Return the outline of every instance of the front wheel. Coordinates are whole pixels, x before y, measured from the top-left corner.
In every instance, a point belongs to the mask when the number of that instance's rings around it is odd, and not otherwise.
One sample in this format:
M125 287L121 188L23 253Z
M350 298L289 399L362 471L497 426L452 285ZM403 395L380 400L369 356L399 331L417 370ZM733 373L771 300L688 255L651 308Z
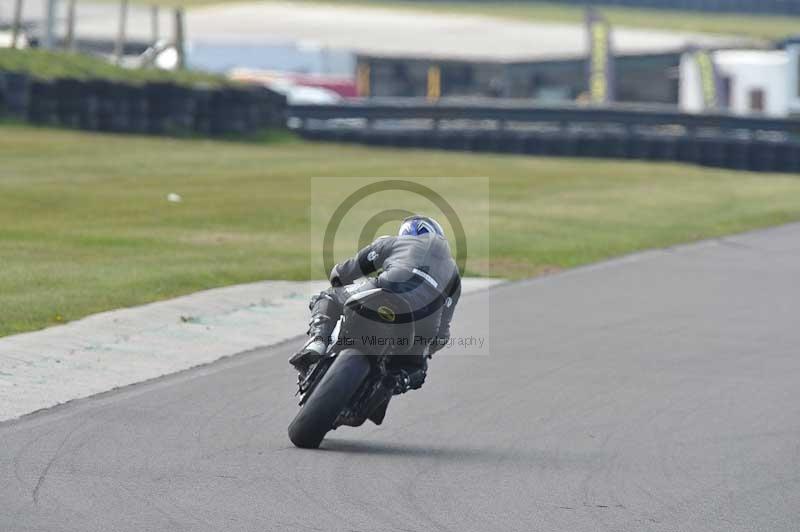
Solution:
M288 431L289 437L295 446L302 448L317 448L338 417L370 372L370 363L365 355L354 349L345 349L339 353L336 359L289 426Z

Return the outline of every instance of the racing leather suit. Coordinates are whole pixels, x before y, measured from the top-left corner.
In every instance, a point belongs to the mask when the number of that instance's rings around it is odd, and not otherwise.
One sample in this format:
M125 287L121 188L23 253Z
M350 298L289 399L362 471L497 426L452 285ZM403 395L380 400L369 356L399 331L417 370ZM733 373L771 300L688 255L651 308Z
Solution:
M332 287L311 298L310 309L312 313L308 335L328 338L342 313L344 304L348 298L360 291L378 287L399 295L405 299L416 312L427 313L425 309L433 309L433 320L426 320L431 324L425 334L434 340L430 350L431 354L446 345L450 335L450 323L461 292L460 275L448 243L444 237L430 233L416 236L383 236L361 250L353 257L335 266L329 275ZM360 284L351 284L375 272L380 272L378 276Z

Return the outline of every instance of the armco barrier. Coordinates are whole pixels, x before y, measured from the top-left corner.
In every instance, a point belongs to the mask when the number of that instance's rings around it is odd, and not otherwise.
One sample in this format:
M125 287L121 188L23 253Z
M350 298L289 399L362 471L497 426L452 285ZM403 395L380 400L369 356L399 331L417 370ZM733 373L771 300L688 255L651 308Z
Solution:
M577 125L592 127L611 125L628 130L647 128L680 128L688 134L701 134L704 130L753 132L760 131L800 134L800 121L751 116L742 116L723 113L689 114L680 112L675 106L651 105L618 105L601 107L573 105L545 106L536 106L527 101L492 99L474 99L468 102L455 102L427 103L414 98L392 99L387 98L333 105L292 105L287 116L301 123L300 128L304 128L308 122L359 120L370 122L381 121L428 121L434 129L460 121L479 122L483 123L492 122L503 128L516 124L547 124L558 127Z
M59 79L50 81L33 79L24 74L12 72L0 72L0 116L5 115L39 124L109 132L178 135L190 134L213 135L244 134L263 129L285 127L286 100L284 96L262 87L189 87L166 82L154 82L138 85L102 80Z
M555 107L535 107L519 102L497 100L466 103L443 103L433 104L407 100L369 101L338 105L290 105L288 112L290 126L309 139L353 142L379 146L411 147L483 152L516 153L550 156L611 158L686 162L717 167L759 171L800 172L800 121L736 116L728 114L685 114L671 108L634 106L588 107L571 106Z
M669 10L704 11L704 12L725 13L767 14L778 15L800 15L800 3L796 0L561 0L566 3L583 6L587 5L600 6L646 8Z
M581 7L585 6L649 8L669 10L700 11L722 13L738 13L788 15L800 15L800 0L560 0L561 3ZM526 0L530 3L542 3L544 0ZM546 0L552 4L554 0Z

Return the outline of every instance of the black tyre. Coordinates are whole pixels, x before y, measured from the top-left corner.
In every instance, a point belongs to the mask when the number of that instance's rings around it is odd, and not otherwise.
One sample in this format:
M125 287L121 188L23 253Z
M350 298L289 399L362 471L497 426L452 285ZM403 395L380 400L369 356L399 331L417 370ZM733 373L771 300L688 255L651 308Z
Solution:
M346 349L341 352L289 426L288 431L289 437L295 446L302 448L317 448L320 444L340 413L347 405L370 371L370 363L366 356L356 350Z

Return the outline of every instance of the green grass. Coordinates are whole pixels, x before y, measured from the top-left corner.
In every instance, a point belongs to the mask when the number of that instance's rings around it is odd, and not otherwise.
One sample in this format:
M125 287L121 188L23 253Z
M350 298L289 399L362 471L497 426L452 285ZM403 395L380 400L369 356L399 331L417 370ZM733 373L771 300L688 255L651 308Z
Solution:
M776 39L796 34L800 25L800 17L702 13L696 12L625 8L602 8L601 10L614 25L643 28L736 35L764 39ZM434 2L407 0L294 0L305 4L352 5L367 7L388 7L402 9L420 9L432 12L487 15L536 22L582 22L585 12L579 7L561 5L555 2L500 1L474 1L462 0ZM180 5L191 6L225 3L225 0L172 0Z
M470 226L472 242L491 242L487 250L472 249L467 273L517 278L584 264L620 254L793 221L800 220L800 179L794 176L741 173L680 165L397 150L308 143L285 136L266 144L106 135L5 125L0 132L0 336L32 330L109 309L140 304L206 288L264 279L306 279L309 275L309 178L363 176L420 177L451 176L443 182L448 199L467 207L466 216L489 222ZM462 178L481 175L490 179L491 195L469 187ZM183 203L168 203L165 196L172 192L182 194Z
M67 78L78 79L100 79L138 83L149 81L169 81L188 85L200 83L214 85L229 83L224 77L196 71L167 72L153 68L137 69L128 69L116 66L104 60L87 55L31 49L22 50L0 49L0 71L24 72L41 79Z

